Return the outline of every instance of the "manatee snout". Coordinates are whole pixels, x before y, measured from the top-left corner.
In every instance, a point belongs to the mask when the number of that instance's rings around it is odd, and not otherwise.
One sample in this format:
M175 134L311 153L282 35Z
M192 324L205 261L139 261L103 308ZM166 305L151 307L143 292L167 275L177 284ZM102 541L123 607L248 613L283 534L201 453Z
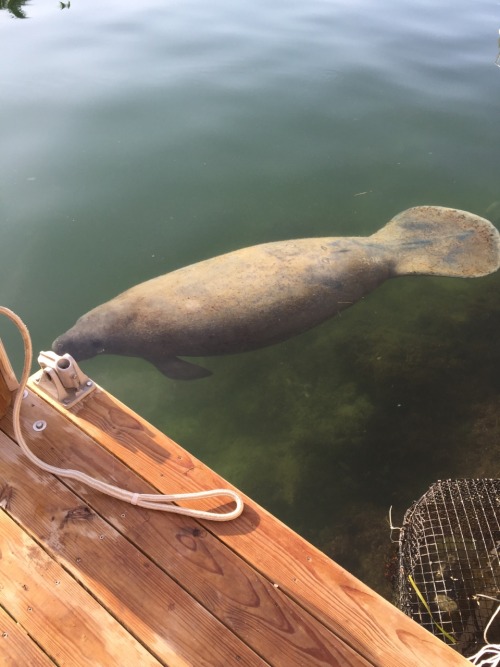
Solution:
M63 334L54 340L52 344L52 349L56 354L61 355L67 353L71 355L74 359L78 361L85 357L82 356L77 346L72 343L70 336L67 334Z
M64 352L64 343L63 336L60 336L54 340L51 347L54 352L59 355L62 355Z
M69 331L55 339L52 344L52 349L56 354L61 355L67 353L71 355L76 361L80 361L91 358L104 351L102 341L95 338L86 339L80 339L77 335L73 335L71 328Z

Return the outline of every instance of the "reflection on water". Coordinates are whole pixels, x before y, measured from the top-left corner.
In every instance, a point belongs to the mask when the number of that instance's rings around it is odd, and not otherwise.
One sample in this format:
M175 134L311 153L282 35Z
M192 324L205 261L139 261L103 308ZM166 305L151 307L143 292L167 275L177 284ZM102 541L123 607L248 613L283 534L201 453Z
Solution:
M369 235L410 205L433 204L462 208L500 222L498 183L500 154L498 144L499 68L493 65L498 36L497 0L430 2L422 0L367 2L228 0L72 2L67 13L58 2L2 3L0 17L2 52L2 101L0 108L0 302L16 310L29 324L36 349L45 349L82 314L131 286L184 265L241 247L299 237ZM188 385L168 380L140 360L102 357L81 364L91 376L365 580L383 590L383 557L388 543L387 508L402 511L438 477L499 473L496 461L500 311L498 304L499 275L473 280L406 277L388 283L334 320L283 344L253 353L201 360L215 375ZM0 322L1 332L19 365L21 348ZM10 20L28 14L30 21Z
M22 19L30 18L27 12L31 4L31 0L0 0L0 10L7 10L13 18ZM63 2L59 0L58 5L60 9L69 9L71 6L71 1Z
M7 10L13 18L23 19L28 18L24 7L29 4L29 0L0 0L0 10Z

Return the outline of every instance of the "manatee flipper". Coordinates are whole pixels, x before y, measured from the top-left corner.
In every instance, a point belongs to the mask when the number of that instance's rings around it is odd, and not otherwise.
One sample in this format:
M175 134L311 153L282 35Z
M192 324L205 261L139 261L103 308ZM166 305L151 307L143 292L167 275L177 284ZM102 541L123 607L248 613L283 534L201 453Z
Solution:
M412 274L417 274L459 277L480 277L496 271L500 265L500 236L496 228L487 220L469 212L437 206L422 206L406 210L396 216L378 232L370 237L394 250L393 275L398 276Z
M212 375L212 372L205 368L196 364L191 363L174 356L159 360L148 359L156 368L166 376L172 379L181 380L187 380L200 379Z

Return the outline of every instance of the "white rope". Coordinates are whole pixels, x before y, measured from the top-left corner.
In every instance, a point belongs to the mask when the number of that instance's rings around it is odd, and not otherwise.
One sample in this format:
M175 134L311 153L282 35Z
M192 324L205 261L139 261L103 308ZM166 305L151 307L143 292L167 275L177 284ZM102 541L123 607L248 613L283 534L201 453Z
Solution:
M500 644L488 644L487 634L493 622L500 610L500 604L499 604L489 620L483 632L483 638L486 645L481 648L477 653L467 659L478 667L500 667ZM488 596L481 596L482 597L490 597Z
M14 400L12 415L13 425L15 438L24 454L30 461L43 470L59 477L73 479L105 494L140 507L185 515L196 518L217 521L228 521L236 518L242 513L244 505L242 499L235 491L228 489L217 489L193 493L171 494L167 495L138 493L128 491L97 479L77 470L59 468L46 463L37 457L29 448L21 431L20 416L23 394L28 379L32 361L32 346L28 329L21 319L8 308L0 306L0 313L8 317L17 327L22 335L25 351L25 357L23 370L19 387ZM220 496L229 498L237 504L233 510L223 513L181 507L170 503L180 500L195 500Z
M495 644L485 646L478 651L475 655L469 657L468 660L477 667L500 667L500 645L493 645Z
M400 534L402 530L402 527L394 526L392 522L392 504L389 509L389 513L388 520L390 528L390 537L391 543L395 544L399 544L400 540L400 537L396 540L393 539L392 536L393 531L397 530Z

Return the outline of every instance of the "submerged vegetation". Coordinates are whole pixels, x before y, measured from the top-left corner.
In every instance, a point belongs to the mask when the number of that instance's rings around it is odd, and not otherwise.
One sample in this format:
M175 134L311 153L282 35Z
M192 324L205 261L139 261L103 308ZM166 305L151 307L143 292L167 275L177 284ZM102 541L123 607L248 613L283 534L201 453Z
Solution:
M390 547L387 510L393 504L395 524L410 504L437 478L491 476L498 474L495 457L500 425L497 419L500 351L493 343L500 330L500 310L497 297L500 280L497 275L472 281L437 278L406 278L392 281L331 322L283 344L257 352L202 361L215 372L213 377L194 383L173 382L159 377L153 368L149 376L151 384L139 391L131 378L130 391L123 390L123 373L126 363L132 378L135 362L115 360L122 372L111 371L103 384L122 398L165 432L356 575L386 595L389 587L384 577L384 561Z

